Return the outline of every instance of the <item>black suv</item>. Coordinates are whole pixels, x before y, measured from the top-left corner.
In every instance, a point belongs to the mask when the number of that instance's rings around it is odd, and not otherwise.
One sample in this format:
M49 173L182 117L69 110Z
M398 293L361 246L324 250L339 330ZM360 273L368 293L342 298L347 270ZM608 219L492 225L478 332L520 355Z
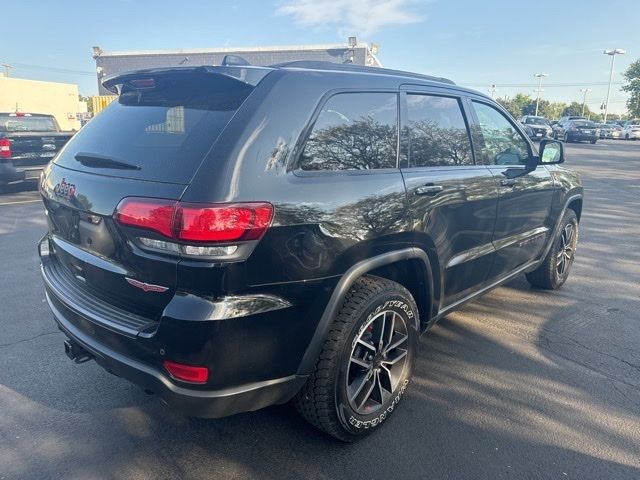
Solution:
M83 128L45 170L40 187L50 229L39 245L47 299L59 327L68 338L64 349L78 363L92 358L109 371L159 395L168 404L192 416L219 417L291 401L313 425L342 440L351 441L378 428L395 409L410 381L419 335L453 309L523 272L534 286L555 289L565 282L575 255L583 192L577 175L562 167L563 144L542 139L539 155L514 118L489 98L444 79L382 69L299 61L272 67L234 66L157 69L122 74L103 83L120 97Z

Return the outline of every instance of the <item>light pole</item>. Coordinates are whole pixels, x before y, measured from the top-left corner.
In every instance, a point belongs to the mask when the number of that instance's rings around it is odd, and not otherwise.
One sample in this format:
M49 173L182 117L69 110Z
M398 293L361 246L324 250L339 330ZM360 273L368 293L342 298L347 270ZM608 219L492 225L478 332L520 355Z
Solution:
M603 122L606 123L607 119L609 101L610 97L610 93L613 75L614 70L615 56L618 55L625 54L627 50L621 49L613 49L611 50L604 50L604 54L612 56L611 63L610 76L609 80L606 100L605 107L604 118Z
M586 101L586 97L587 93L592 91L592 89L588 88L584 88L579 90L583 93L582 111L581 116L585 117L584 116L585 106Z
M546 73L537 73L533 75L539 79L538 88L538 93L537 97L536 104L535 116L538 116L539 105L541 90L542 92L542 81L543 77L547 77L549 75Z
M493 99L495 94L498 90L495 85L496 84L492 84L491 86L492 87L487 90L491 93L491 98Z

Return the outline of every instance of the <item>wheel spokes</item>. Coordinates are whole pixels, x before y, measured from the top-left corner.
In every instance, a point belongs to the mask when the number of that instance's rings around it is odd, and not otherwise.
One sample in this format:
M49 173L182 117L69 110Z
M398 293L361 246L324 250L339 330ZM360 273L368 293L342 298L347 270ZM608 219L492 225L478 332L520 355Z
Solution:
M405 320L396 312L389 310L377 314L360 333L353 345L351 353L346 377L347 389L347 396L351 405L358 413L369 414L382 407L393 394L400 382L402 375L407 363L407 350L408 332Z

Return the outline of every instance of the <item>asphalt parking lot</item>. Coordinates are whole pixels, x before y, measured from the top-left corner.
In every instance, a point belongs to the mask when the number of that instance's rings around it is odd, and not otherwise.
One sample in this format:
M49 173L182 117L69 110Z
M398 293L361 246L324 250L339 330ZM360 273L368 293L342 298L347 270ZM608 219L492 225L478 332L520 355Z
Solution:
M393 419L379 433L355 445L338 444L310 427L287 405L219 420L190 419L173 414L161 402L132 385L103 371L93 362L76 366L65 357L62 346L63 336L55 327L44 299L35 246L46 226L36 191L14 191L0 197L0 479L211 478L397 479L401 478L492 479L501 478L640 479L640 180L640 142L602 141L597 144L567 145L567 165L582 172L586 193L577 259L567 284L558 292L533 291L522 277L443 319L423 340L415 378Z

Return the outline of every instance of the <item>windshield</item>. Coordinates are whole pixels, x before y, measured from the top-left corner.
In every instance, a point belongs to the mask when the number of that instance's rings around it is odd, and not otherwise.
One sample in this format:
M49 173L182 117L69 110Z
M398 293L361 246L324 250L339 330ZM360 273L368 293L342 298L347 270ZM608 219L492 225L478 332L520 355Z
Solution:
M7 132L57 132L58 130L57 125L53 117L47 116L30 116L14 114L0 114L0 131Z
M548 120L543 117L527 117L525 120L525 124L545 125L549 125L549 124Z
M595 128L596 126L594 122L588 121L572 121L573 125L577 127L582 127Z
M224 82L219 75L203 74L173 75L136 90L129 89L92 120L71 140L55 162L70 169L141 179L173 183L188 183L205 156L236 111L252 89L244 85L230 86L228 79ZM117 165L131 165L135 167L123 169Z

